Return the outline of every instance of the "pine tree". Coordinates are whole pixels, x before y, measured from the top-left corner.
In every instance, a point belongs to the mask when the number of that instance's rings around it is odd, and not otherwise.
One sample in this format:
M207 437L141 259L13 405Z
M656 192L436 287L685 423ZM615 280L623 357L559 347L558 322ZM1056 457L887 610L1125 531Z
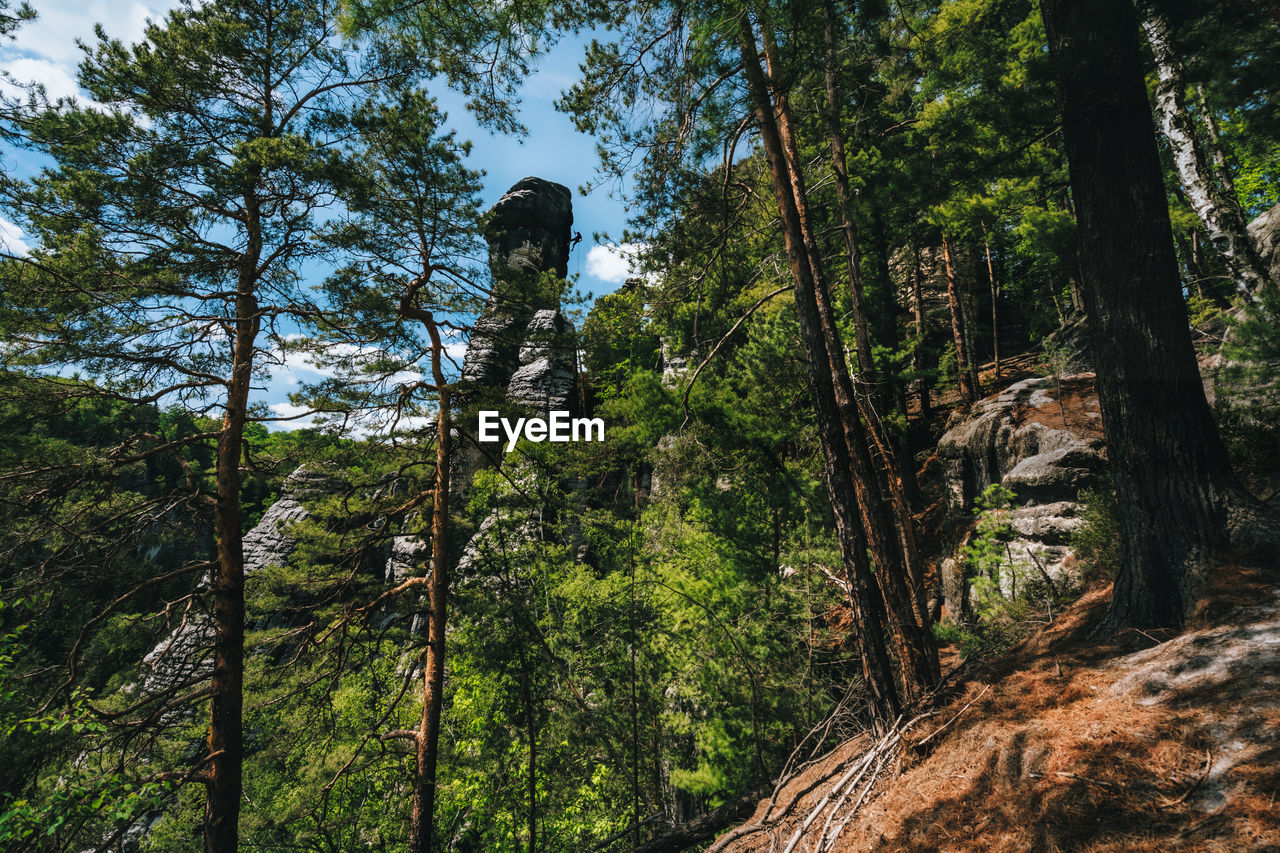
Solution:
M376 48L357 53L337 38L336 5L323 0L233 0L215 4L188 3L147 28L144 41L130 48L101 34L80 68L80 83L104 109L64 102L30 120L30 145L55 163L28 186L12 187L6 206L41 242L30 258L8 269L7 298L18 316L13 353L63 394L93 393L136 407L155 401L213 414L218 425L198 439L217 442L211 482L192 469L185 501L212 507L215 556L208 566L208 593L214 630L210 681L190 698L210 700L207 748L194 767L176 778L203 783L207 793L204 826L206 850L229 851L237 847L243 752L244 595L241 495L246 429L266 417L251 401L253 381L280 352L297 323L326 315L327 306L308 290L300 268L325 250L317 228L350 173L334 119L347 114L378 84L413 72L405 56ZM177 457L190 467L191 438L160 434L131 438ZM49 371L79 369L93 385L60 386Z
M1276 540L1276 521L1237 482L1204 395L1182 295L1138 44L1138 23L1128 3L1042 1L1044 21L1061 80L1065 142L1080 225L1084 294L1090 324L1098 390L1109 457L1121 513L1123 555L1107 624L1111 627L1181 627L1218 557L1231 545L1260 546Z

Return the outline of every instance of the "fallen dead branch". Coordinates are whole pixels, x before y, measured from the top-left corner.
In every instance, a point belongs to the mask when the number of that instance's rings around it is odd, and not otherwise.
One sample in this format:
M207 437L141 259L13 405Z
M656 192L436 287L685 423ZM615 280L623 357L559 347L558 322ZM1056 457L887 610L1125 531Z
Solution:
M843 764L811 781L801 790L791 795L786 804L775 810L775 804L781 792L814 762L809 762L789 774L784 772L777 783L760 820L739 826L723 835L707 849L705 853L721 853L735 841L754 834L779 827L803 798L838 774L839 778L809 812L791 837L782 853L793 853L801 837L820 818L825 817L817 851L830 850L845 826L869 798L883 771L899 756L903 739L907 732L923 721L937 715L941 709L932 709L921 713L904 723L901 716L889 730L847 765ZM928 735L921 743L927 742L952 725L990 689L988 685L948 721ZM958 671L958 666L923 700L926 707L942 694L950 678ZM856 791L856 796L851 807L841 815L847 802Z

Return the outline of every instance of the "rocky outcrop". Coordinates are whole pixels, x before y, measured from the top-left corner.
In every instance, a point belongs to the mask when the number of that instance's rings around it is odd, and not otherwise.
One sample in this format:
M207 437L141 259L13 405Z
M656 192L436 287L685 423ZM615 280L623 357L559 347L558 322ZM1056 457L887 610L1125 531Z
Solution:
M560 312L559 291L546 280L548 273L561 279L566 275L572 221L571 194L567 187L530 176L518 182L491 208L484 236L489 244L490 298L472 331L461 374L463 403L486 408L512 404L542 413L555 409L574 410L576 375L574 327ZM465 439L459 443L452 472L452 499L457 506L465 501L469 485L481 468L494 463L496 458ZM474 428L474 424L459 423L462 429Z
M526 177L511 187L490 210L485 234L489 247L489 265L496 278L509 278L511 273L536 275L546 271L554 271L560 279L566 278L570 247L570 228L572 224L572 194L566 186L535 177Z
M561 334L572 331L572 327L559 312L559 292L549 292L539 278L549 272L562 279L566 276L572 218L571 195L567 187L530 176L518 182L491 208L484 236L489 245L490 299L474 326L462 371L463 382L478 388L507 389L515 373L535 361L522 359L525 343L552 329ZM520 388L526 388L534 371L529 369L522 377ZM552 372L556 366L550 359L544 369Z
M1259 256L1268 272L1271 283L1280 283L1280 205L1279 203L1253 220L1247 227L1247 231L1257 250Z
M298 468L285 479L279 499L268 508L259 522L243 536L244 571L247 576L267 567L286 565L298 544L292 527L310 516L304 502L332 493L339 485L333 478L306 468ZM133 689L152 694L194 683L210 675L208 653L213 641L213 627L206 614L198 613L185 618L169 635L143 658L139 680ZM201 585L208 586L207 577Z
M307 499L333 492L338 485L332 478L306 468L299 468L290 474L284 482L279 499L268 508L258 523L243 537L243 550L246 575L267 565L285 565L296 545L296 540L291 531L293 525L306 519L309 514L303 503Z
M507 399L513 403L545 413L551 410L564 410L569 408L576 379L571 325L558 310L545 309L535 312L526 328L524 340L519 350L519 365L507 384Z
M1044 572L1056 581L1070 574L1072 560L1070 536L1080 525L1080 491L1096 484L1106 465L1101 419L1091 373L1064 377L1026 379L976 403L966 415L957 417L939 443L937 453L943 471L948 515L956 521L972 519L977 499L991 486L998 484L1014 492L1013 507L1003 512L1001 519L1012 528L1013 538L1007 544L1011 570L1000 580L1007 593L1017 587L1017 577L1040 577ZM963 558L951 555L940 562L944 599L949 615L957 619L966 613L967 583Z

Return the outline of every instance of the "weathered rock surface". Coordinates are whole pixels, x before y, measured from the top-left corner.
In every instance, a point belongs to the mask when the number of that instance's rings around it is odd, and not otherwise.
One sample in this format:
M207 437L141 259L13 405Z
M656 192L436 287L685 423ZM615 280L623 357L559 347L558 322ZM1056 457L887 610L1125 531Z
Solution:
M1006 550L1012 570L1001 577L1002 590L1010 594L1019 584L1018 578L1039 578L1042 570L1056 581L1071 573L1070 535L1080 526L1080 491L1096 484L1106 465L1100 415L1090 373L1061 378L1032 378L1021 381L975 404L968 414L957 418L938 444L937 454L943 469L948 514L955 519L966 519L973 515L976 502L986 489L996 483L1015 492L1014 506L1002 516L1015 533ZM940 562L944 600L951 617L959 618L967 611L967 584L963 560L951 555Z
M570 190L562 185L531 177L520 180L491 208L485 234L488 244L492 296L473 329L462 372L462 379L479 387L506 389L517 369L529 363L521 360L521 350L530 334L544 330L549 323L563 332L568 324L560 314L557 298L535 287L538 276L549 271L564 279L567 272L572 211ZM545 311L558 316L559 320L536 319Z
M284 482L279 499L266 510L258 523L243 537L243 549L246 575L267 565L284 565L297 545L289 527L309 517L303 501L309 498L332 492L338 485L332 478L306 468L299 468L290 474Z
M552 409L574 410L576 377L574 327L561 313L557 295L538 280L544 273L566 276L573 216L569 188L538 178L525 178L513 186L491 209L485 235L488 244L492 296L472 330L461 374L465 388L463 399L483 400L488 404L512 403L545 414ZM477 472L495 461L502 451L487 455L469 440L460 440L451 477L453 503L462 503ZM459 424L464 429L474 429L474 424Z
M338 484L330 476L300 467L286 478L279 499L269 507L260 520L243 538L244 568L246 576L266 567L286 565L296 547L297 541L290 528L309 517L304 501L332 491ZM192 613L143 659L138 687L146 693L158 692L197 682L211 674L208 656L213 640L213 626L205 613ZM208 585L207 577L201 585Z
M572 224L572 194L566 186L535 177L526 177L511 187L491 209L485 236L489 244L490 267L495 276L505 277L510 273L538 274L544 271L553 271L561 278L566 278L569 255L570 228Z
M1253 241L1260 257L1269 272L1269 277L1272 283L1280 282L1280 205L1279 203L1250 222L1247 228L1248 234Z
M563 410L569 407L576 379L572 338L573 327L558 310L544 309L535 313L527 326L524 340L519 352L520 367L513 373L507 387L507 396L510 401L544 413L551 410Z

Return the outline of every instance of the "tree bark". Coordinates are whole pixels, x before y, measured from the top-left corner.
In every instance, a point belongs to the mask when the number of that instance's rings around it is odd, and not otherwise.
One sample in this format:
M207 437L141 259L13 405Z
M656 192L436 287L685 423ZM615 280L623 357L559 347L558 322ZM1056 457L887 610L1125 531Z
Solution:
M999 342L999 325L998 306L999 288L992 260L989 238L985 224L983 223L984 247L991 299L992 340L994 367L994 376L997 381L1001 378L1001 366Z
M925 319L922 286L923 275L920 262L919 247L912 244L912 303L915 327L916 343L913 353L913 367L918 374L924 370L924 361ZM931 416L931 382L922 375L917 380L917 388L920 404L920 419L927 423Z
M957 366L957 373L961 394L966 403L973 404L980 396L980 386L977 374L971 363L966 343L967 337L963 308L960 302L959 283L953 256L948 238L944 233L941 238L948 291L948 301L952 323L953 339L956 352Z
M1194 124L1185 102L1185 84L1182 62L1176 51L1169 22L1154 2L1146 0L1140 3L1143 27L1155 59L1157 75L1156 102L1164 133L1169 142L1177 172L1191 206L1209 234L1210 240L1220 254L1240 292L1255 292L1267 279L1266 270L1246 229L1246 223L1237 198L1219 186L1215 169L1196 136ZM1225 160L1218 151L1216 158L1225 166Z
M795 297L802 337L806 350L808 379L823 449L824 475L832 505L845 571L851 589L850 602L863 671L877 721L888 724L903 711L876 606L875 579L867 566L853 486L849 479L851 464L840 426L831 373L837 361L843 363L842 351L835 359L828 351L820 327L812 273L800 233L800 225L786 170L786 160L749 18L744 14L739 24L739 46L781 219L789 268L796 285Z
M1267 517L1237 483L1206 402L1189 331L1139 48L1137 20L1131 5L1110 0L1042 0L1043 19L1062 88L1064 138L1079 223L1083 295L1089 320L1104 430L1119 505L1123 553L1106 627L1180 627L1214 558L1236 534L1243 545L1272 529Z
M429 606L428 635L423 680L423 706L415 741L416 750L409 847L409 853L430 853L434 844L434 814L440 722L444 693L446 620L449 586L448 562L449 494L449 463L451 439L451 395L443 371L443 345L439 331L431 312L413 306L414 295L423 282L413 285L402 305L402 314L420 318L426 326L431 340L431 362L438 403L435 489L433 493L431 574L427 585Z
M829 289L809 217L804 180L799 169L785 93L765 79L750 20L744 14L739 22L739 47L782 222L790 269L796 285L796 303L824 457L824 471L833 505L842 554L852 593L851 598L865 674L879 721L891 721L902 706L897 695L876 610L882 606L898 642L904 687L909 696L937 680L936 646L927 626L915 622L904 561L871 458L831 306ZM860 558L859 513L863 532L878 569L874 575ZM766 52L771 54L769 31L764 27Z
M776 83L780 67L776 44L771 29L762 25L763 44L770 73L766 94L776 106L775 121L801 240L814 286L813 291L822 336L832 369L831 377L841 429L853 468L853 485L867 543L877 570L875 575L886 612L891 616L890 626L898 645L904 695L909 703L939 679L937 645L925 615L915 612L912 570L916 563L909 511L900 517L901 525L896 524L872 459L871 442L880 443L890 493L901 486L887 440L877 438L880 422L873 414L865 422L859 419L859 406L847 368L822 257L809 212L808 197L794 136L789 100L785 89ZM879 255L887 276L886 254ZM927 621L917 622L917 614Z
M212 695L208 738L209 764L206 780L206 804L203 830L206 853L234 853L238 847L238 822L242 792L244 635L244 561L240 515L241 459L256 341L260 325L259 307L255 294L258 264L263 246L257 199L250 193L245 198L248 237L246 250L239 264L235 303L235 333L224 414L215 463L216 500L214 518L217 563L212 585L214 628Z
M837 190L837 207L845 244L850 286L851 307L855 329L855 351L858 357L860 372L859 382L875 383L873 359L863 280L861 273L860 253L857 230L852 217L852 195L848 175L843 133L840 120L840 100L837 77L836 34L837 18L833 0L824 0L823 7L825 21L824 28L826 110L825 115L832 160L832 167Z

